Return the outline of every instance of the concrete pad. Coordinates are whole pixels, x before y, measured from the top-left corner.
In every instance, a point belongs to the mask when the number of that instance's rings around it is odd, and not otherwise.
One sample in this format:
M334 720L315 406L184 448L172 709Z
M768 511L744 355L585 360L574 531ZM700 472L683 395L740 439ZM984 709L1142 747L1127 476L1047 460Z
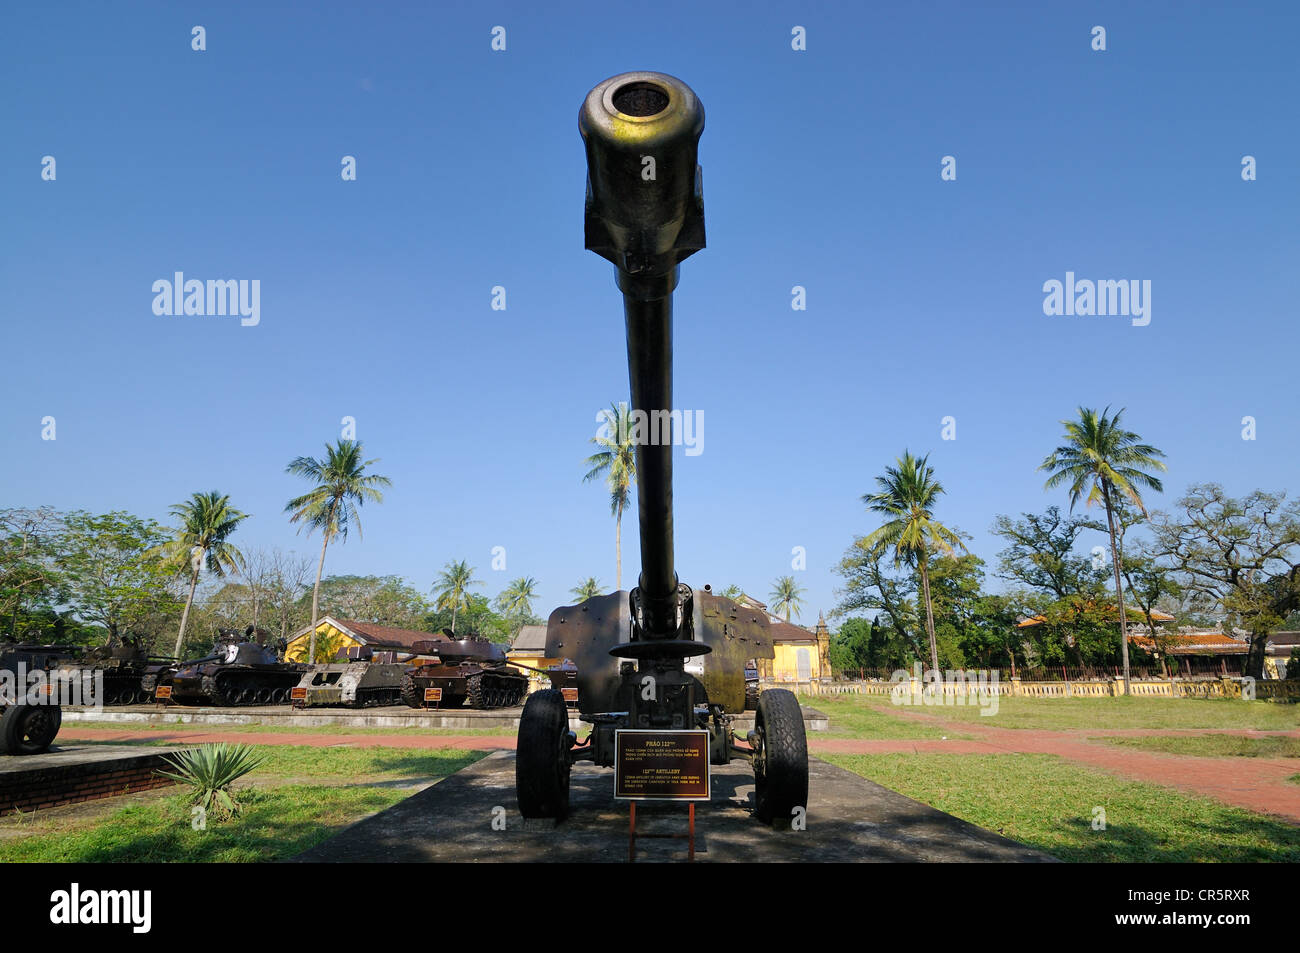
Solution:
M26 811L54 807L172 784L171 780L158 775L157 770L171 768L165 759L183 747L157 747L145 748L129 745L82 745L70 744L53 747L47 752L36 755L0 757L0 815L17 810Z
M613 771L582 763L574 766L571 782L571 816L563 822L525 821L518 813L514 792L514 752L498 751L393 807L354 825L293 859L298 862L621 862L627 861L629 803L613 801ZM1054 858L917 802L815 757L810 760L810 801L805 831L763 826L752 817L753 774L744 761L712 768L712 799L696 806L696 860L700 862L867 862L898 861L965 862L1011 861L1052 862ZM642 803L638 805L638 832L686 833L687 806ZM638 861L684 860L687 854L685 840L638 841ZM506 830L493 830L493 817L505 817Z
M522 706L492 710L457 709L431 710L413 709L405 705L359 709L325 708L294 709L288 706L242 707L237 708L134 705L96 708L66 706L63 710L63 720L70 723L81 721L120 723L125 726L136 724L184 724L229 725L252 724L274 727L318 727L330 725L388 729L411 727L450 730L518 729ZM823 713L805 706L803 710L806 731L824 731L829 729L829 717ZM743 734L753 727L753 712L735 716L734 728ZM570 718L570 729L585 734L586 727L574 711Z

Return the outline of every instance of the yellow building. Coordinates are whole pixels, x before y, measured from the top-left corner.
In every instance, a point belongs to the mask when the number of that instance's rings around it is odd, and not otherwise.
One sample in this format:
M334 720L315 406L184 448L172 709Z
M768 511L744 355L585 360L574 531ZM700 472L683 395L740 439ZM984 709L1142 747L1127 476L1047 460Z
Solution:
M832 677L828 659L829 631L822 615L814 631L795 625L768 613L769 629L774 648L774 659L758 661L759 680L781 682L808 681ZM743 593L737 601L743 605L767 613L766 605Z
M360 646L401 650L410 650L414 643L421 641L449 641L444 634L398 628L353 620L340 620L328 615L317 621L317 660L324 658L333 659L341 649ZM296 633L288 642L285 654L286 661L306 661L309 649L312 626L308 624Z

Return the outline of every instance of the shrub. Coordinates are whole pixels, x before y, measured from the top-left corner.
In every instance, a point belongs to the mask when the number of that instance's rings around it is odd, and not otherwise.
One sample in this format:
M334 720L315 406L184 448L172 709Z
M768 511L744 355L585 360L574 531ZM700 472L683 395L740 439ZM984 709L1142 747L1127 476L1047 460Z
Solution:
M164 760L176 770L157 773L191 787L190 803L202 806L206 816L214 816L218 819L228 818L239 810L239 804L228 790L232 783L262 765L267 758L257 754L253 746L242 744L216 743L182 751Z

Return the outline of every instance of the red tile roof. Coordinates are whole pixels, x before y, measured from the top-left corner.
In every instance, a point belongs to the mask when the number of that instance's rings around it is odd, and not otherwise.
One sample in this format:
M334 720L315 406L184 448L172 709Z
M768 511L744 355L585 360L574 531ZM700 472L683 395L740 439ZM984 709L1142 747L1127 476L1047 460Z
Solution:
M450 641L447 637L440 633L412 630L362 621L337 619L329 615L319 619L318 625L327 622L356 636L364 645L379 646L396 646L408 648L418 641ZM301 631L305 633L310 632L310 624Z
M1171 655L1231 655L1246 654L1249 649L1249 643L1218 632L1209 633L1183 633L1164 636L1159 639L1159 643ZM1147 651L1155 648L1151 638L1146 636L1132 636L1129 641Z

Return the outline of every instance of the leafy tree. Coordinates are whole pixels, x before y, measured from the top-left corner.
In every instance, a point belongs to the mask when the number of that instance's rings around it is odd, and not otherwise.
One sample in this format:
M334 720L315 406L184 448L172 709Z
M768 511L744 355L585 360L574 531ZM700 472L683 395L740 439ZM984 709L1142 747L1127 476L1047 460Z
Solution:
M149 644L182 606L171 585L175 572L162 555L168 542L167 530L151 520L142 519L122 511L98 515L79 510L66 513L56 564L62 575L68 605L77 618L107 630L110 638L130 634L143 636Z
M924 629L917 613L909 577L888 573L884 565L885 554L877 549L867 548L864 538L858 538L849 549L837 570L847 580L834 614L841 615L863 610L876 612L875 623L891 630L910 653L902 662L906 664L925 657Z
M876 621L860 617L845 619L832 639L828 651L828 659L833 669L848 674L865 670L895 669L904 668L909 664L914 656L910 645L893 629Z
M63 602L60 577L54 561L63 527L61 514L49 506L32 509L22 508L0 509L0 620L6 620L10 641L18 641L20 628L27 629L35 619L52 615L57 617L54 607Z
M319 594L320 615L411 629L422 629L424 617L433 609L425 596L398 576L372 576L341 575L327 577L321 580Z
M604 426L601 432L590 440L601 449L587 458L583 464L590 468L583 478L583 482L590 482L604 475L609 490L611 511L616 521L616 589L621 590L621 517L630 499L631 489L636 480L636 463L630 410L626 402L618 402L602 412Z
M206 493L194 492L189 500L171 507L171 513L179 523L173 539L160 550L178 574L190 573L189 591L181 617L173 655L179 658L199 576L205 567L214 577L221 578L230 573L238 573L243 566L243 555L228 540L247 516L230 505L229 496L211 490Z
M742 589L738 585L732 584L721 590L718 594L723 597L734 601L738 600L743 593Z
M933 518L933 506L944 491L926 457L916 458L906 451L895 466L887 467L884 475L877 477L878 492L862 496L870 510L888 517L885 524L865 538L865 547L874 551L893 550L895 567L904 564L916 567L920 575L932 668L939 670L939 660L930 590L929 563L934 554L948 554L965 547L956 533Z
M1248 630L1251 641L1245 674L1262 679L1268 635L1290 614L1300 608L1300 501L1287 501L1284 493L1270 493L1258 490L1240 498L1229 497L1219 484L1209 483L1192 485L1178 503L1174 514L1157 513L1153 518L1156 553L1172 568L1184 588L1197 593L1224 610L1228 622Z
M773 601L773 612L779 615L783 614L786 622L790 622L792 610L797 613L803 606L802 594L805 590L797 584L792 576L784 576L778 578L774 583L770 597Z
M291 523L302 523L310 533L315 530L321 530L322 543L313 592L309 654L315 658L316 631L319 615L319 590L326 550L330 542L338 536L345 540L350 526L355 523L360 537L362 533L359 511L365 501L381 503L384 496L379 488L391 486L391 480L384 476L366 473L366 469L379 459L363 460L362 442L341 439L331 446L327 444L325 458L299 457L289 463L285 472L313 481L315 485L310 491L289 501L285 508Z
M1050 593L1058 600L1094 589L1099 576L1104 578L1105 570L1092 569L1092 561L1075 550L1079 537L1094 526L1089 520L1063 515L1057 506L1050 506L1044 514L1023 513L1020 520L998 515L991 532L1007 541L1009 545L999 553L998 577L1033 589Z
M577 586L570 590L571 594L573 595L581 602L602 594L601 586L596 577L590 576Z
M1061 422L1065 427L1064 443L1045 459L1039 468L1050 473L1044 488L1051 489L1064 484L1068 486L1072 511L1082 497L1089 506L1099 502L1104 503L1110 537L1123 663L1125 695L1130 694L1128 639L1121 574L1121 555L1114 514L1117 497L1124 496L1145 513L1139 487L1161 492L1163 483L1148 470L1166 470L1162 451L1141 441L1140 435L1121 428L1122 408L1111 417L1108 407L1099 414L1095 410L1080 407L1078 420Z
M1159 652L1163 670L1168 674L1167 660L1172 640L1163 628L1156 625L1154 614L1161 602L1179 597L1182 590L1172 573L1155 559L1147 546L1124 555L1122 566L1123 578L1129 594L1145 620L1155 648Z
M451 632L456 633L456 616L460 609L469 607L467 595L469 589L483 584L473 577L474 567L469 567L466 560L447 563L434 585L435 605L439 611L451 611Z

